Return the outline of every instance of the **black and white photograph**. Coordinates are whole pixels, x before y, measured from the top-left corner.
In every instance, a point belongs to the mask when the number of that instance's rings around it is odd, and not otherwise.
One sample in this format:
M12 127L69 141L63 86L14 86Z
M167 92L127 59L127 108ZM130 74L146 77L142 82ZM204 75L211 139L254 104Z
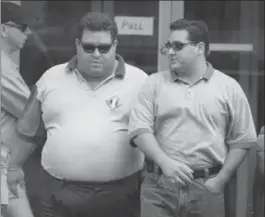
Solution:
M74 0L16 1L1 0L1 116L0 121L1 137L1 217L264 217L264 133L265 119L264 64L264 1L246 1L130 0L110 1L104 0L78 1Z

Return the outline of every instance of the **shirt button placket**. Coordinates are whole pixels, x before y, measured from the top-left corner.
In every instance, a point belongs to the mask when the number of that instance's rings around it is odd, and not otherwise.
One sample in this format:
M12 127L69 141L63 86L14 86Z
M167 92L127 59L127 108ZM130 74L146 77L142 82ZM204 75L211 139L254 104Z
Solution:
M187 90L187 95L189 99L192 97L192 91L190 85Z

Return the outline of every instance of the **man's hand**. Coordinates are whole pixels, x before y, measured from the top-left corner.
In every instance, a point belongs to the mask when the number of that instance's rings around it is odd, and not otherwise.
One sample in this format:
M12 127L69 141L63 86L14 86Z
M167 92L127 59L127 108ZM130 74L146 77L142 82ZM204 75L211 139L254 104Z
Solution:
M205 182L205 186L207 190L214 194L218 194L223 193L225 185L226 185L226 182L217 175L217 176L210 178Z
M23 189L25 189L24 174L22 168L17 167L19 168L10 168L8 169L7 178L7 183L10 191L18 198L19 197L18 188L17 190L17 185L18 185Z
M160 166L162 170L164 175L168 178L172 180L170 181L176 182L182 185L186 185L191 183L193 179L193 175L192 174L193 172L189 167L182 163L178 161L168 158L159 165Z

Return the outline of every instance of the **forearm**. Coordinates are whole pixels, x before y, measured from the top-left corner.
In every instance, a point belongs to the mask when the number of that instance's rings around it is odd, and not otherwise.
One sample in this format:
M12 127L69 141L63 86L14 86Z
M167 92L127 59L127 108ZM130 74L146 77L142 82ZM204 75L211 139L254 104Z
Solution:
M22 141L20 141L14 145L11 150L10 156L9 167L11 169L18 168L22 167L25 162L28 158L34 151L37 147L36 144L35 144L28 142Z
M223 180L224 183L228 182L238 167L245 158L249 150L250 149L246 149L234 148L236 149L231 149L228 153L227 157L221 170L218 174L218 177Z
M160 146L156 140L153 134L149 133L145 133L141 134L135 138L134 137L134 142L136 143L138 148L148 157L152 160L158 165L160 166L169 158L166 153L162 150Z

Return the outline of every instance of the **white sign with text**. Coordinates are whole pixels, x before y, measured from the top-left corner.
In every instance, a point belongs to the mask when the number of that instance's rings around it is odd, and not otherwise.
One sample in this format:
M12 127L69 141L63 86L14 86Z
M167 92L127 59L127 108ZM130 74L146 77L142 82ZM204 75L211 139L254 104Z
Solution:
M116 15L115 20L117 24L118 30L119 35L141 35L152 36L153 34L153 30L154 18L152 17L143 17L123 16L117 16Z

